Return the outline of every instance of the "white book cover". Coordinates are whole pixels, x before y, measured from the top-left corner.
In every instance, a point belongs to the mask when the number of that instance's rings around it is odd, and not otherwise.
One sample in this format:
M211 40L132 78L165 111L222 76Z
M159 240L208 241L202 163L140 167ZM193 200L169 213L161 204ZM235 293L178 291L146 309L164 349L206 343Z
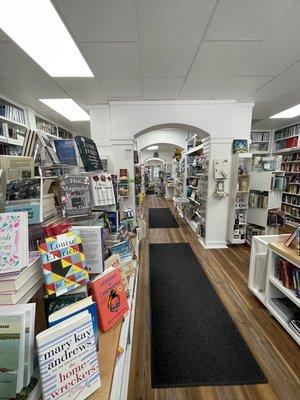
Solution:
M14 398L22 389L24 385L24 367L25 345L25 335L26 311L9 310L5 307L0 307L0 317L1 321L0 326L0 347L1 351L0 362L0 388L1 398Z
M39 357L39 362L42 385L43 396L44 400L56 399L63 400L84 400L101 386L98 364L98 359L95 344L91 315L86 311L68 319L57 325L42 332L36 337Z
M96 207L115 204L115 199L113 187L112 178L110 174L102 173L90 176L91 189L92 205Z
M96 274L102 273L104 269L104 247L103 226L73 226L71 229L72 232L81 237L83 248L84 253L86 258L87 265L87 269L89 273Z
M25 212L13 212L9 213L0 213L0 273L17 272L28 265L28 255L29 251L28 246L28 214Z

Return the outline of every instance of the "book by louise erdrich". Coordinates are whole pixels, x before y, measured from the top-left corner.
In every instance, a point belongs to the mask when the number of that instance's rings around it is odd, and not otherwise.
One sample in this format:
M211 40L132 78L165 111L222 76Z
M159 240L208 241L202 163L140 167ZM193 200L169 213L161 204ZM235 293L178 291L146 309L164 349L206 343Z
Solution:
M44 400L84 400L101 386L93 328L90 314L86 311L68 319L38 334L36 338L37 342L40 369L42 384L43 396Z
M101 171L102 169L102 165L96 145L92 139L82 136L76 136L75 139L78 149L86 172L93 171Z
M91 211L90 185L88 176L72 175L74 176L67 176L61 179L60 185L61 197L61 205L63 217L72 217L88 215Z
M80 237L72 232L67 232L69 233L46 238L44 243L39 243L39 249L43 266L44 279L47 293L50 296L54 295L58 296L71 291L81 285L85 285L89 280L85 256L83 252L82 242Z

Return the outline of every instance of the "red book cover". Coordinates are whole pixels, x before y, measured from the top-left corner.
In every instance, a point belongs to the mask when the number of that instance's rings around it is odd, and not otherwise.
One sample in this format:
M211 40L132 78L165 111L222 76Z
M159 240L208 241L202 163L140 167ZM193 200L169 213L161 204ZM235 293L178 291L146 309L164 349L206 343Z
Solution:
M293 138L288 138L287 141L287 147L289 148L298 146L297 145L297 138L295 137L291 137Z
M128 173L127 169L120 169L119 175L119 179L122 180L128 180Z
M107 272L92 281L90 287L92 296L97 306L99 320L100 322L100 328L102 332L105 332L115 325L126 313L129 309L120 269L111 267L107 271Z

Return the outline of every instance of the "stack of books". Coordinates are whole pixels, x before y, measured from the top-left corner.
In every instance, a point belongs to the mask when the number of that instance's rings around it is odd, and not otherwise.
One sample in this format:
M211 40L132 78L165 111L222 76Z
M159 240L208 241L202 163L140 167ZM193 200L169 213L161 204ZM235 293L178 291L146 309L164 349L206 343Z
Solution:
M288 298L284 297L285 298L274 298L269 301L271 305L281 317L284 321L288 323L292 321L294 319L299 320L300 316L300 311L298 307L290 300Z
M296 319L292 318L289 324L289 325L295 332L297 334L300 336L300 318Z

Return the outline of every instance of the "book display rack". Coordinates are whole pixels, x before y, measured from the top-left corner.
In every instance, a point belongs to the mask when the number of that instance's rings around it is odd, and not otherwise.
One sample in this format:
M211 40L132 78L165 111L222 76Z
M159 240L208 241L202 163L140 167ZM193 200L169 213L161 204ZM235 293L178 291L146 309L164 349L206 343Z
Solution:
M255 155L263 155L268 154L270 153L271 139L271 132L269 131L251 131L251 142L249 152Z
M298 322L300 313L300 295L299 288L300 266L300 258L295 247L286 247L284 244L291 235L266 235L264 236L254 236L252 242L248 287L299 345L300 343L300 334Z

